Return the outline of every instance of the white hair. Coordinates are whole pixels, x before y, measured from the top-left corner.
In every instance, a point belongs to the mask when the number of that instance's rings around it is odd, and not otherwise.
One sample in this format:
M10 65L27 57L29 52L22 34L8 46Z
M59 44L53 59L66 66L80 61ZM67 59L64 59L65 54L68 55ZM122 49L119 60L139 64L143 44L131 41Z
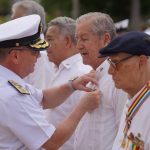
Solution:
M89 20L91 21L91 31L96 34L100 36L101 36L106 32L110 34L111 38L113 38L116 34L116 29L113 21L109 15L104 13L98 12L92 12L85 14L81 16L78 19L77 17L76 23L79 24L82 22Z

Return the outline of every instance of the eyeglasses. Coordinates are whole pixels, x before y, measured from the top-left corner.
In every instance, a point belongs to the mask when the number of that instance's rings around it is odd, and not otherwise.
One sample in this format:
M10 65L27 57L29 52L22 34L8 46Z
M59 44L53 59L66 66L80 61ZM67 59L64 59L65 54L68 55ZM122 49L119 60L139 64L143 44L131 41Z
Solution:
M128 56L120 60L115 62L113 61L109 58L107 58L108 63L115 69L117 69L117 65L122 62L127 60L135 56L133 55L129 55L131 56Z

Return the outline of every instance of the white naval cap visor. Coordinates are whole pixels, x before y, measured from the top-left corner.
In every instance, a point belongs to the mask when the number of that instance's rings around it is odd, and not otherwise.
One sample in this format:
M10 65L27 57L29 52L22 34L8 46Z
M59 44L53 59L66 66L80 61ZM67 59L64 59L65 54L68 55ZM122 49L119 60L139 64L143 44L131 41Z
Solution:
M39 15L28 15L30 16L26 16L15 19L7 22L0 25L0 48L6 48L23 46L27 46L35 50L45 50L49 45L47 41L46 41L40 36L42 33L41 19Z

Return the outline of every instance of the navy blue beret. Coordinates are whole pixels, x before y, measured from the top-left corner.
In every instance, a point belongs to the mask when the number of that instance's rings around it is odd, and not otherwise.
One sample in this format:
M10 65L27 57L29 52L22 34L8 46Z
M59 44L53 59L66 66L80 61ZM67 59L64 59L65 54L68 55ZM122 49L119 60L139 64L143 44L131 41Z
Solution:
M102 54L98 57L104 57L119 53L123 52L126 53L133 55L143 55L150 56L150 35L147 34L143 32L135 31L131 31L133 32L128 32L113 39L112 42L105 47L99 50L99 53Z

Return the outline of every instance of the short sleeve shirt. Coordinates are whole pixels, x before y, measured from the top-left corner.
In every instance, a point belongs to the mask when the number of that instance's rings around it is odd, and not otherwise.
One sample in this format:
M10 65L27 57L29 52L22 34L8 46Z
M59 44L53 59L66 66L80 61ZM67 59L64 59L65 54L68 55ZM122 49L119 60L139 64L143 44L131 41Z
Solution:
M109 65L107 61L105 61L97 68L96 72L99 83L99 89L101 93L100 104L100 106L92 112L90 113L86 113L80 122L75 133L75 142L74 147L75 145L75 150L111 150L115 138L118 130L121 113L122 113L126 98L126 94L122 91L115 88L114 83L111 77L108 73L108 69Z
M0 66L0 149L3 150L7 149L8 150L42 150L41 146L51 137L55 130L55 127L47 122L45 118L41 104L42 99L43 95L41 90L38 90L31 86L27 84L17 75L4 67ZM23 94L19 92L16 88L9 84L8 80L12 80L14 81L29 92L29 94Z
M47 79L47 87L53 87L58 86L67 82L68 82L68 80L75 77L80 76L87 73L91 70L91 67L83 64L81 55L80 54L76 54L66 59L60 63L59 67L53 66L55 67L53 67L55 71L54 75ZM77 89L72 95L67 98L65 102L57 107L46 111L45 113L48 120L48 121L56 126L58 126L60 123L62 121L70 114L77 103L79 102L80 98L84 93L83 91L78 91ZM59 150L73 150L74 138L74 133L65 144L63 144Z

